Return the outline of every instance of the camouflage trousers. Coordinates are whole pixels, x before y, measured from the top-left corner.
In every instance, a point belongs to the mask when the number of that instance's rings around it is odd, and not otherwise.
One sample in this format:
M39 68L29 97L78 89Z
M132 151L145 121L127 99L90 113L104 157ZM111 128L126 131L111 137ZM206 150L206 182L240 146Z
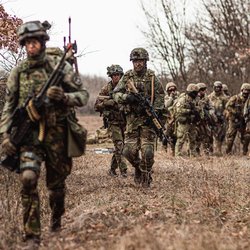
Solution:
M123 151L123 154L135 169L135 174L140 173L150 174L150 180L151 178L151 173L154 162L154 148L156 137L154 130L146 126L139 126L138 128L128 132L125 132L125 143Z
M26 236L40 236L41 232L40 215L40 201L37 186L42 162L45 161L46 175L46 184L49 191L49 202L52 212L52 219L60 219L64 212L65 186L65 181L68 175L70 174L72 166L72 159L67 157L67 146L66 135L67 137L66 126L59 126L48 129L43 142L39 142L37 139L38 132L34 131L26 140L24 146L21 147L20 152L20 163L22 188L21 192L21 196L23 208L23 217L24 231ZM27 172L34 173L27 177Z
M220 156L222 153L222 145L225 140L226 134L226 132L227 124L225 123L221 124L217 124L217 125L214 129L213 137L213 141L215 144L215 148L216 154L217 152Z
M197 156L196 145L197 131L196 126L195 124L191 124L185 123L185 124L177 122L176 132L177 140L175 146L175 156L181 156L182 154L182 149L184 144L187 143L188 145L188 155L191 156Z
M226 135L226 153L229 154L231 153L235 138L238 132L240 133L240 139L243 146L243 155L246 155L248 151L248 148L250 140L250 133L246 131L246 127L243 123L243 126L239 126L239 124L237 123L235 123L231 120L229 120L228 127Z
M213 153L213 135L212 130L208 125L204 123L201 123L197 125L197 133L196 144L196 148L199 155L200 153L200 149L202 145L205 154L208 155L212 153Z
M123 149L124 145L124 129L119 126L120 125L111 124L109 127L109 131L111 134L112 139L114 146L114 152L111 160L111 164L110 168L113 170L119 169L121 173L126 172L127 168L127 166L123 155L122 154Z

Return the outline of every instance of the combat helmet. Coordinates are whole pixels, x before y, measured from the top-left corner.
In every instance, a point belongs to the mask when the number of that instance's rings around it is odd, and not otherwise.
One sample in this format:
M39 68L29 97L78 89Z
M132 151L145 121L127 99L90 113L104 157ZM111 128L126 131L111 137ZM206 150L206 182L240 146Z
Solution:
M228 91L229 90L227 85L226 84L222 84L222 90L224 91Z
M206 84L201 82L202 83L198 83L196 84L198 88L198 92L199 91L203 89L205 90L207 88Z
M120 65L118 65L112 64L111 66L107 67L107 74L110 78L113 74L117 74L117 73L121 75L122 75L124 74L123 69Z
M168 82L166 85L166 91L170 90L169 89L169 88L173 88L177 89L177 87L175 83L173 82Z
M220 81L216 81L213 83L213 87L221 87L222 89L222 82Z
M240 90L243 91L245 90L250 91L250 83L243 83Z
M187 92L189 93L194 92L198 92L199 90L197 85L193 83L192 83L188 85L186 89Z
M42 24L40 21L30 21L23 24L19 27L17 32L19 39L19 44L24 47L25 41L28 38L40 38L44 41L50 40L49 39L49 35L47 34L47 30L50 29L51 26L48 21L44 21Z
M137 60L144 60L148 61L149 59L149 55L146 49L142 48L135 48L131 51L130 56L130 61Z

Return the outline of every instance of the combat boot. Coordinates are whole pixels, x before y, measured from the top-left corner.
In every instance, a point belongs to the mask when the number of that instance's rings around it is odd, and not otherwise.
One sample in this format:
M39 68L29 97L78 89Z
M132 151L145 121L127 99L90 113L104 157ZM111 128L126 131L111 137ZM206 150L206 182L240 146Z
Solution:
M56 232L60 230L61 228L61 218L64 213L65 209L64 206L65 194L64 190L59 190L55 191L51 191L50 194L49 199L50 197L50 206L52 211L50 228L51 232Z
M111 168L108 172L109 175L113 177L117 177L118 175L116 172L116 170Z
M120 173L121 171L121 175L123 178L127 178L127 169L121 169Z
M53 232L57 232L61 230L61 216L55 215L57 214L52 214L51 220L50 231Z
M150 172L142 172L141 177L141 184L143 188L149 188L150 186L151 181L152 183L152 178Z
M140 184L141 182L141 177L142 173L140 169L138 168L140 167L135 167L134 178L135 185L136 184Z

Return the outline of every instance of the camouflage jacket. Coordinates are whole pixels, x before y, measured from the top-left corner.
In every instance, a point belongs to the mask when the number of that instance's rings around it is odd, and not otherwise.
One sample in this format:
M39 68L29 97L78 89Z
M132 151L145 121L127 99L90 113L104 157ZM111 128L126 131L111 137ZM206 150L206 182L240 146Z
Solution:
M192 99L188 94L184 93L182 93L176 101L173 108L174 116L177 122L184 123L182 124L191 123L196 123L198 120L197 114L198 115L200 110L199 109L197 105L197 101L196 99Z
M125 123L124 114L122 110L121 105L113 101L114 104L111 106L112 105L107 105L107 102L109 102L113 99L112 95L114 87L112 83L112 80L102 87L102 88L96 100L94 107L96 112L100 112L101 115L108 120L108 124L111 125L119 124L120 125L124 125Z
M125 73L114 90L113 96L115 101L123 105L124 110L126 117L127 127L127 131L130 131L146 124L148 120L148 116L142 106L138 102L132 105L126 103L126 96L132 91L129 87L129 81L132 81L139 93L143 95L143 97L147 98L152 101L152 105L157 112L160 113L164 111L164 91L162 85L158 79L155 75L154 71L147 69L144 74L140 76L136 74L135 70L130 70ZM152 89L154 89L154 93L152 93ZM153 101L151 99L153 95Z
M8 78L6 89L5 103L1 118L0 133L3 133L7 131L12 121L12 115L16 107L22 106L29 95L33 94L37 94L44 85L48 79L59 60L61 56L43 53L38 60L25 59L18 64L15 68L13 68ZM66 103L53 103L53 105L48 105L45 109L42 115L45 119L47 127L55 126L59 122L65 121L67 116L69 115L74 107L80 107L86 104L90 95L83 86L81 82L75 81L75 74L71 65L67 61L64 68L64 77L61 86L63 89L68 100Z
M219 118L224 116L224 111L226 106L227 100L228 102L228 97L223 94L223 93L219 95L215 95L217 94L213 91L209 96L208 94L208 97L214 107L215 113L218 118L219 116Z
M243 116L245 104L247 100L247 99L242 96L241 94L238 94L231 97L230 98L226 105L226 109L228 113L228 116L229 120L236 120L243 119Z

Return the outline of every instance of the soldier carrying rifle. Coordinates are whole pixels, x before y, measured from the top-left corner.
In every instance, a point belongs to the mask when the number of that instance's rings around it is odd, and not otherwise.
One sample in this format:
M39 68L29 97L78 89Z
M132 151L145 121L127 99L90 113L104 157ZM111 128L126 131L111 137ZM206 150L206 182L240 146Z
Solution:
M74 117L74 107L81 107L87 103L89 95L81 82L74 82L75 74L72 67L66 60L67 53L71 51L71 43L68 47L63 56L53 55L49 55L46 51L46 43L49 39L47 31L50 27L49 22L31 21L23 24L19 27L18 33L20 45L25 47L27 54L27 58L19 63L11 72L7 81L6 100L1 119L0 132L4 134L4 139L1 145L2 151L2 155L7 155L6 159L1 161L2 165L12 170L20 172L22 185L21 196L23 208L24 239L35 244L39 244L41 232L40 217L40 203L38 191L38 180L40 175L42 162L45 162L46 174L46 184L49 191L49 204L52 211L51 220L51 231L58 231L61 227L61 218L65 210L65 199L66 189L65 180L71 171L72 165L72 156L76 156L75 152L69 152L72 148L68 146L69 142L68 134L71 129L71 125L77 126L69 117ZM81 132L81 127L78 126L78 132ZM14 165L12 159L16 160Z
M124 157L122 156L122 152L124 145L124 133L126 124L124 115L121 109L121 105L118 104L113 100L112 95L113 91L120 79L123 75L123 70L121 66L113 64L107 68L107 75L112 79L107 84L103 86L97 98L94 106L96 111L100 113L103 117L104 123L104 127L109 129L108 130L111 134L115 149L112 158L110 168L108 172L110 176L118 176L116 169L119 168L122 177L127 177L127 166Z
M133 69L126 72L119 82L114 90L113 96L116 102L122 104L125 113L126 119L125 143L123 153L127 160L131 163L135 170L135 174L134 179L135 183L144 187L149 187L152 180L152 169L154 162L155 143L158 130L162 135L162 128L159 122L158 116L160 117L164 108L164 89L152 70L147 69L147 62L149 58L148 52L143 48L134 48L130 54L130 60L133 64Z

